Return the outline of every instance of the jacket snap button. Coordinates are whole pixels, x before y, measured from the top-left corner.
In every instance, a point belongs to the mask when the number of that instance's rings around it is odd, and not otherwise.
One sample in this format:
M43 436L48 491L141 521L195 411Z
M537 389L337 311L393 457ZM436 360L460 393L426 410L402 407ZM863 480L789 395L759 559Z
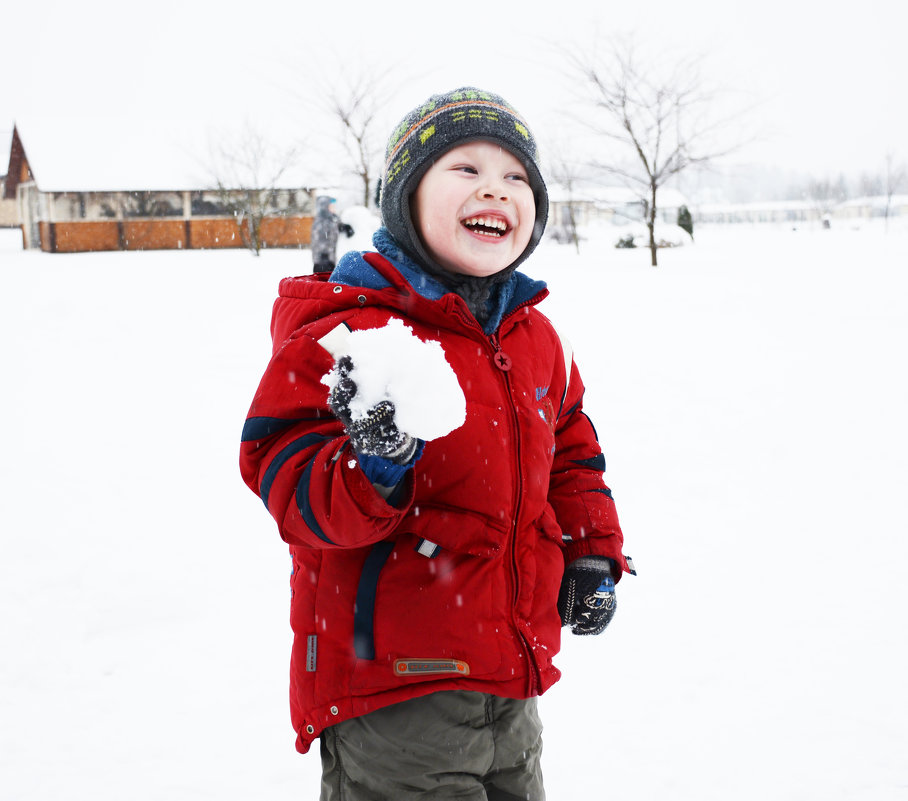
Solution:
M343 291L343 290L342 286L338 285L333 288L333 293L337 294Z
M313 724L312 726L311 724L306 726L306 730L309 735L313 734L315 730Z
M338 716L339 711L337 706L331 706L330 709L331 714L336 716L337 714Z
M510 370L512 366L512 360L504 351L498 351L494 357L494 363L499 370L506 372Z
M361 306L365 304L367 299L366 296L361 294L362 295L359 295L357 299Z

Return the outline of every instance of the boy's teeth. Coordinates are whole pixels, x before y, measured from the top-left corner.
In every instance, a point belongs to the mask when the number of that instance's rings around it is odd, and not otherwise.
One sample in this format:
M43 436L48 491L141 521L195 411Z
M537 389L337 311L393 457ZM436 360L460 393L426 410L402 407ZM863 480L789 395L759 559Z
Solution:
M471 227L480 226L504 231L507 229L507 225L503 220L495 218L475 217L464 220L464 224Z

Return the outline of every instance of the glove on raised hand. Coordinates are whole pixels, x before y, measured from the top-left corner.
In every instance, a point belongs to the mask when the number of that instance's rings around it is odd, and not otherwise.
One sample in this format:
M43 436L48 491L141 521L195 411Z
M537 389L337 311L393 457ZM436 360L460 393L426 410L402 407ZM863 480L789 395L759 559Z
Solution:
M576 635L593 635L600 634L610 622L616 609L615 583L611 573L610 560L600 556L586 556L575 560L567 566L560 590L558 601L558 610L563 626L571 626L572 633Z
M329 394L328 405L344 425L356 452L368 456L378 456L401 465L411 461L419 444L415 438L399 430L394 421L395 407L391 401L385 400L368 410L367 414L355 420L351 416L350 405L357 392L357 386L350 376L353 369L353 363L349 356L342 356L337 363L338 381Z

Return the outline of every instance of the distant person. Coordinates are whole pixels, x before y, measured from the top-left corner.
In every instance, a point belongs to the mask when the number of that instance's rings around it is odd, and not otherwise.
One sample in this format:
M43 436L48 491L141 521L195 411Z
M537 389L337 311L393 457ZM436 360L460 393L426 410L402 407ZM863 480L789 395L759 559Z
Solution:
M316 201L316 214L312 224L310 238L313 263L313 272L318 273L330 273L334 269L336 262L336 250L339 231L350 237L354 234L352 227L340 221L340 218L330 209L335 199L325 196L319 196Z
M264 501L292 555L291 715L301 753L321 737L322 801L465 799L544 801L537 699L562 675L554 664L564 625L577 635L600 635L616 612L615 584L632 566L622 552L623 536L610 490L603 481L605 462L592 424L583 410L584 386L568 345L536 306L549 294L544 283L517 271L542 238L549 205L534 139L524 119L499 96L470 87L431 97L396 125L387 147L381 196L382 227L373 235L374 251L346 253L332 272L282 280L272 319L273 353L254 398L243 430L240 464L244 480ZM400 320L421 340L439 343L466 396L466 420L460 427L427 443L398 428L394 403L361 400L357 369L375 373L375 364L356 365L342 347L349 333L381 328ZM602 749L608 750L609 690L605 674L602 683L585 689L586 713L604 721ZM576 765L589 773L588 786L602 785L602 765ZM330 372L341 377L330 391L321 379Z
M678 209L677 214L677 225L688 233L693 240L693 220L692 215L689 209L686 205L682 204Z

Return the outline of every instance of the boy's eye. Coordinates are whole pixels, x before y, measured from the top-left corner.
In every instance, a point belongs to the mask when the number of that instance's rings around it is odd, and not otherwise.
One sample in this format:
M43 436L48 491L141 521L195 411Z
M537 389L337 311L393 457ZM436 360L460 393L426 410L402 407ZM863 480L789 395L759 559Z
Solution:
M460 171L465 172L469 174L478 174L478 171L474 167L467 165L458 165L455 169L455 171Z
M524 182L528 182L528 178L524 174L516 173L514 174L510 174L506 177L510 180L520 181Z

